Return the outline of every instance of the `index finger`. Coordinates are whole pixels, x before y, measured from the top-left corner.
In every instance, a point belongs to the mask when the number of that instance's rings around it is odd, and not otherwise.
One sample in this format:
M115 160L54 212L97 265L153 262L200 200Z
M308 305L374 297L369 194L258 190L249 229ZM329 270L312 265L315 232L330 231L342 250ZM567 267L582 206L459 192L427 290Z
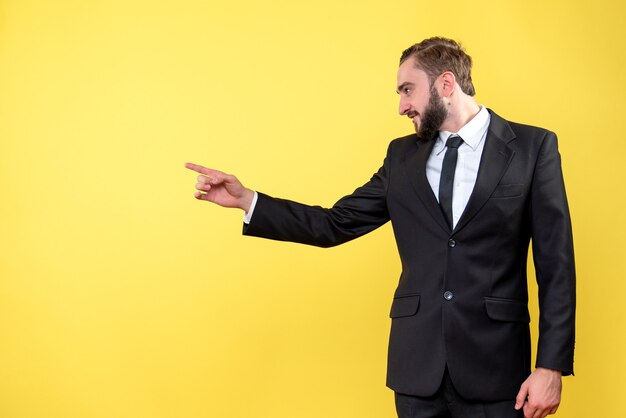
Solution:
M196 172L207 175L214 175L218 173L216 170L213 170L206 167L188 162L186 164L185 162L185 167Z

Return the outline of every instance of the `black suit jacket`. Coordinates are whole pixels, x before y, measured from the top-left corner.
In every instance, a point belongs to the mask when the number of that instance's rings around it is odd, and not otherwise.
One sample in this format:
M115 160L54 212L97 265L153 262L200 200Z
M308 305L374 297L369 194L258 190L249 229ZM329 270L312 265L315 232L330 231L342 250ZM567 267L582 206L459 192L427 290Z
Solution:
M391 309L392 324L389 344L387 385L397 392L422 396L432 395L439 387L446 365L457 390L468 399L488 401L514 398L530 371L530 337L526 267L529 243L531 239L539 293L540 316L536 366L560 370L566 375L573 373L575 289L575 273L571 226L555 133L543 129L509 122L490 111L491 119L475 186L466 208L454 230L450 230L426 177L426 164L435 141L418 141L415 134L392 141L383 165L370 181L328 209L270 197L260 193L250 224L244 226L244 234L326 247L340 244L365 234L391 220L402 264L402 271Z

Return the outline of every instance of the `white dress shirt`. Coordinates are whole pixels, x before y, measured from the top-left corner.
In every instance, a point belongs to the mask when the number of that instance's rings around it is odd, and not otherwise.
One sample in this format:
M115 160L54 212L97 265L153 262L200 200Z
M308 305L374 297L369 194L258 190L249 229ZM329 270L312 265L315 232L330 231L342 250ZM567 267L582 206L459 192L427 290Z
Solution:
M481 106L480 112L457 132L440 131L426 165L426 175L435 197L439 200L439 186L443 160L446 148L445 144L449 136L456 134L462 138L463 142L458 149L458 156L454 180L452 199L453 229L460 218L468 202L475 185L486 136L490 120L490 114L485 107Z
M452 202L453 222L453 228L457 224L467 204L474 187L483 150L490 119L490 115L485 107L481 106L480 112L457 132L441 131L440 132L427 163L426 170L427 178L437 200L442 166L446 148L445 143L450 135L455 134L461 136L463 142L459 148L454 181ZM258 197L256 190L249 211L245 214L244 222L249 225Z
M249 209L245 214L244 218L244 222L245 224L249 224L255 207L258 199L258 194L255 190L254 192L254 196Z

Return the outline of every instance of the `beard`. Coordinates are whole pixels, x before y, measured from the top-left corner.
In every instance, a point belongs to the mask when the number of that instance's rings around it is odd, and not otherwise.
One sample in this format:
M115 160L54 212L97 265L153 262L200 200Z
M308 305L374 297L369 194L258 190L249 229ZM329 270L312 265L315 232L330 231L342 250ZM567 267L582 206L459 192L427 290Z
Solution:
M432 140L439 131L440 128L448 115L448 111L436 89L433 84L430 89L430 96L428 104L423 114L419 127L416 126L416 131L417 135L420 140Z

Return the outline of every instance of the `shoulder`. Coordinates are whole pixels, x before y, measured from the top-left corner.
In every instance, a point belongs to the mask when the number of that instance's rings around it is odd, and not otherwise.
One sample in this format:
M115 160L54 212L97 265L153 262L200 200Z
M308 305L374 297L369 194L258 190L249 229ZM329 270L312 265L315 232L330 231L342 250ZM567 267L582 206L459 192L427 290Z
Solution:
M554 138L556 141L556 134L552 131L548 129L528 124L511 121L503 118L490 109L489 110L491 117L489 129L491 132L508 141L516 139L518 140L536 142L542 142L547 139Z
M415 152L424 144L423 140L418 139L416 133L397 138L391 141L388 148L387 153L387 158L391 161L402 161Z
M418 140L416 133L397 138L391 141L389 145L390 148L401 148L405 147L414 146L418 141Z
M556 134L552 131L541 127L525 124L514 122L508 122L514 132L520 137L544 137L554 135Z

